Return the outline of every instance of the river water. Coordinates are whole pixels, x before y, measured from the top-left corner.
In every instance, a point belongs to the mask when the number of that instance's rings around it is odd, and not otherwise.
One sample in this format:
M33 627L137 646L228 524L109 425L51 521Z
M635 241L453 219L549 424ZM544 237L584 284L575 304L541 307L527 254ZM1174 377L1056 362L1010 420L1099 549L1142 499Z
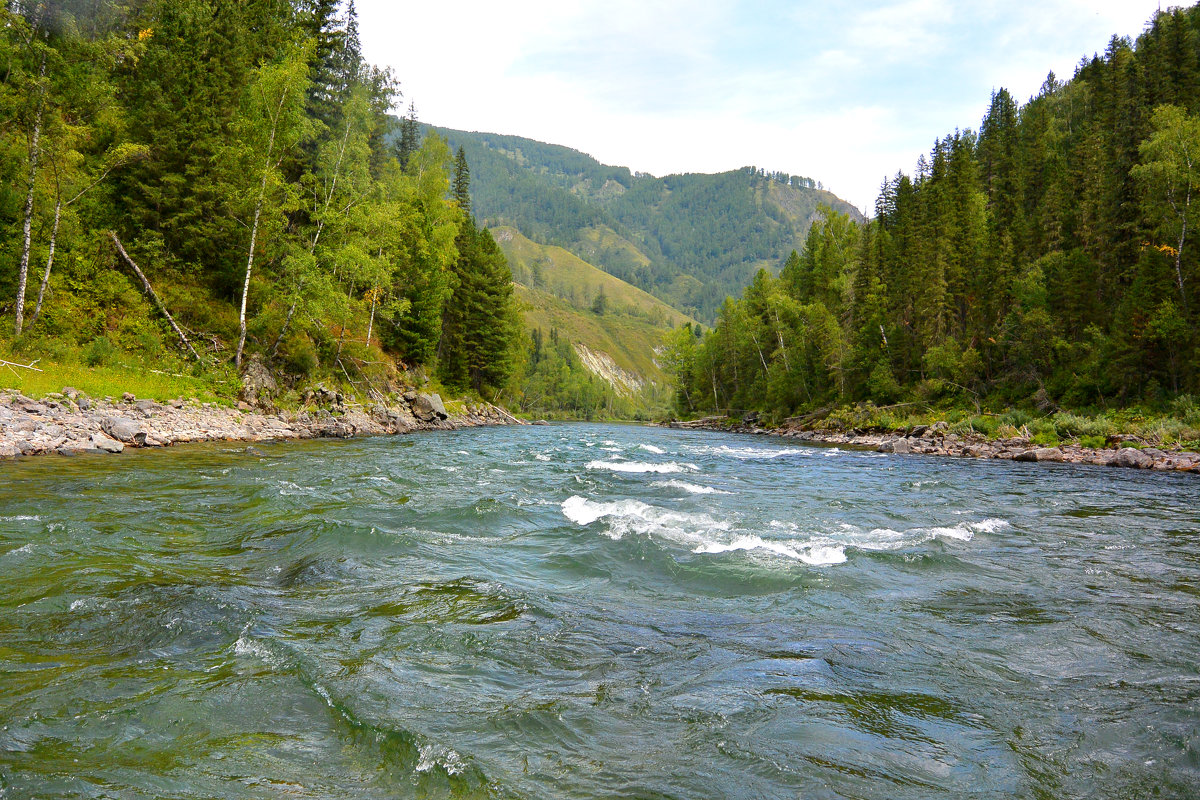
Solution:
M444 797L549 798L1192 798L1200 796L1200 481L1194 476L1087 467L909 457L801 446L773 439L627 426L563 425L257 446L217 445L0 464L0 798L341 798Z

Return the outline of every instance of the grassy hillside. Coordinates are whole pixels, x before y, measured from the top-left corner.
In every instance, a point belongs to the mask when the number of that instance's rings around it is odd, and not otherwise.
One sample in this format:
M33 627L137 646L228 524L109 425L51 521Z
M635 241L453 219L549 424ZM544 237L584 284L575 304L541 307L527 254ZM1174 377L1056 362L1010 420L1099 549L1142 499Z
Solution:
M473 209L488 227L511 226L538 243L561 246L592 264L656 296L696 318L710 322L727 295L738 295L760 267L777 271L792 250L799 250L820 205L825 204L861 220L860 212L808 178L766 172L750 167L717 174L692 174L658 177L605 165L578 151L514 136L436 129L454 148L463 147L471 168Z
M492 234L509 260L527 329L558 330L561 336L592 351L607 354L619 369L633 374L646 383L664 385L665 377L654 361L654 348L658 346L664 331L690 321L687 317L655 297L601 270L561 247L538 244L511 227L492 228Z

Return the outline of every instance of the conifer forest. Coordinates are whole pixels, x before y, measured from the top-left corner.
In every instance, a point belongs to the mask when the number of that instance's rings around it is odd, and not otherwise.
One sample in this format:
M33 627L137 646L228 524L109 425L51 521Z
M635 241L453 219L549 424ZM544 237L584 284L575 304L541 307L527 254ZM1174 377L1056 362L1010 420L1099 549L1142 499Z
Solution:
M937 140L912 171L884 179L872 219L862 225L828 209L809 232L806 243L773 274L763 269L737 300L726 300L710 333L679 328L671 337L665 358L678 377L677 407L684 413L755 409L780 417L828 406L869 400L878 405L917 400L973 405L1093 408L1188 401L1200 388L1200 246L1196 239L1200 208L1200 6L1159 12L1135 41L1114 36L1103 54L1083 59L1069 81L1050 73L1037 95L1023 102L1002 88L994 92L978 130L956 130Z

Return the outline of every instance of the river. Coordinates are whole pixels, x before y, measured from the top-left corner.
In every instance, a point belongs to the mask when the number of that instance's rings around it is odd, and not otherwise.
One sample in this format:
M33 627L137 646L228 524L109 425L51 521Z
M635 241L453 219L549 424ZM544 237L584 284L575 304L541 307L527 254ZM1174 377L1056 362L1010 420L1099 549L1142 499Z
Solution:
M340 441L191 446L110 457L44 458L0 465L0 798L378 798L411 797L578 798L1192 798L1200 796L1200 483L1195 476L1087 467L902 456L811 447L760 437L613 425L554 425Z

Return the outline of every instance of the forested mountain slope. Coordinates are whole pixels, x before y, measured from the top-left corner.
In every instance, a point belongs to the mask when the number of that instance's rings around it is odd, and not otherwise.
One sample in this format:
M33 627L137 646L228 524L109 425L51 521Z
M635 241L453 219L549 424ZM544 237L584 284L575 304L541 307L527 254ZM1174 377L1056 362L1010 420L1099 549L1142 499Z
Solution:
M1199 419L1192 395L1200 391L1200 59L1200 6L1159 12L1136 41L1114 37L1103 55L1083 59L1071 81L1049 76L1037 95L1022 105L1005 90L995 91L978 132L962 129L937 140L913 172L885 180L873 220L863 225L833 213L811 230L802 256L785 265L777 278L762 272L740 300L723 306L715 328L698 349L690 337L678 337L670 357L680 381L680 403L686 410L758 409L781 415L850 401L1036 406L1040 409L1172 404Z
M660 178L606 165L573 149L518 137L435 128L456 149L462 147L473 172L472 199L477 216L488 226L511 225L538 243L558 245L696 317L711 320L727 295L740 293L760 267L775 268L792 250L800 247L820 205L827 205L861 220L858 211L808 178L767 172L750 167L723 173L672 175Z
M581 355L594 354L588 365L612 383L617 392L630 397L666 385L666 376L654 359L665 332L693 321L649 294L589 264L561 247L537 244L512 227L498 227L491 231L509 262L525 322L530 333L539 329L548 337L552 332L570 342ZM615 369L605 368L610 359Z

